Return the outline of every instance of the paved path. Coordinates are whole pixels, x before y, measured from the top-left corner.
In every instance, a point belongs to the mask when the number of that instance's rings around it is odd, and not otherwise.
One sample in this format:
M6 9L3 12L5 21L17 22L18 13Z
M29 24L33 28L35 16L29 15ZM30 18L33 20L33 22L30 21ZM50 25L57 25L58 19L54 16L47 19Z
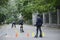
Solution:
M43 35L44 37L43 38L37 37L39 38L34 38L34 37L36 30L34 29L37 29L33 26L29 25L24 25L24 33L22 33L18 30L21 30L19 29L19 25L18 24L16 28L11 28L11 24L7 25L3 25L2 27L4 27L0 29L0 40L60 40L60 29L52 28L42 27Z

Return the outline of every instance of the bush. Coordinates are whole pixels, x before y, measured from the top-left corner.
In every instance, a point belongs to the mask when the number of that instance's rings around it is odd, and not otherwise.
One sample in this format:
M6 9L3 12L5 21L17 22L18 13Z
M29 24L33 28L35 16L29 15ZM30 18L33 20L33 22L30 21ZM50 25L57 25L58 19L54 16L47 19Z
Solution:
M19 22L18 18L14 18L10 17L10 18L6 20L7 25L8 24L13 22L14 21L15 21L17 25Z
M10 19L6 19L6 23L8 24L13 22L12 21L15 19L13 18L8 18Z
M32 20L28 20L24 23L31 25L32 24Z

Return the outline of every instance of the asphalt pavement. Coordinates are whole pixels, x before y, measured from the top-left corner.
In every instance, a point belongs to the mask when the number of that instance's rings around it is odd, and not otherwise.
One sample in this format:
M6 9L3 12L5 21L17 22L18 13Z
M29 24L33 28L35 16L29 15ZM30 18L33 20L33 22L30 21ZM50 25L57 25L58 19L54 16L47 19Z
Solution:
M11 28L11 24L7 25L9 24L5 24L5 25L0 26L1 27L3 28L0 28L0 40L60 40L60 29L52 28L46 27L42 27L42 30L43 34L42 32L43 36L41 39L38 35L38 38L34 38L34 37L36 33L36 27L31 25L24 24L23 26L24 28L23 27L24 31L22 34L20 31L20 25L16 25L16 29L15 27Z

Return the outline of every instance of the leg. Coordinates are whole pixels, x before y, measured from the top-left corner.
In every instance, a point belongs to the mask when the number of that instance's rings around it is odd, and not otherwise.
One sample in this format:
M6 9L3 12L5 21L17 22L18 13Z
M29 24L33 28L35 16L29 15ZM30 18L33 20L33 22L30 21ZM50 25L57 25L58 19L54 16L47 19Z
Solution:
M13 29L13 25L12 23L12 27Z
M16 24L14 25L15 27L16 29Z
M23 25L21 25L22 27L22 32L24 32L23 27Z
M36 27L36 33L35 37L38 37L38 27Z
M40 36L38 37L42 37L42 31L40 26L39 30L40 32Z
M24 32L23 27L23 25L21 25L20 30L22 32Z

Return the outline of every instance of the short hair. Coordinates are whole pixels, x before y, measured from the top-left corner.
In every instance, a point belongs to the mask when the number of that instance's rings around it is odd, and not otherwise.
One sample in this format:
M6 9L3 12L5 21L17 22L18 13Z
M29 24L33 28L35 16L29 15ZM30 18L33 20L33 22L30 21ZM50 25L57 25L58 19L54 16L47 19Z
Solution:
M39 14L36 16L41 16Z

